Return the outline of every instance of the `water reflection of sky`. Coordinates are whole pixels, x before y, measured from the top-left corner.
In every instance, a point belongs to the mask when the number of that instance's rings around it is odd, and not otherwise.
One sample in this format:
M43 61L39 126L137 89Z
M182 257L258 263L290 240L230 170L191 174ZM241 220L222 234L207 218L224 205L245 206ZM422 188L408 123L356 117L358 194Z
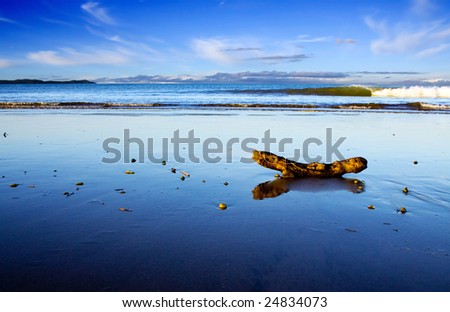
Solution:
M447 115L393 114L272 114L259 112L257 116L244 113L232 116L210 115L133 114L50 113L33 111L25 113L8 113L0 115L1 130L10 134L0 141L0 193L0 266L1 290L285 290L449 290L450 216L449 176L445 170L449 165L450 148L446 140L450 125ZM306 138L315 137L325 141L326 127L333 128L333 138L346 137L341 149L345 157L363 156L369 160L368 169L354 176L364 182L364 192L354 193L341 186L320 190L294 182L290 191L277 197L254 201L252 190L262 182L272 180L275 172L256 165L238 162L239 158L249 156L235 145L232 150L232 163L176 163L170 157L164 167L161 163L101 164L101 158L107 155L102 147L103 140L110 137L123 138L123 129L129 129L132 136L143 139L151 137L158 142L178 129L183 135L193 128L202 141L213 136L225 142L232 138L261 137L268 128L277 140L292 137L297 149ZM223 211L217 208L218 202L226 202L229 208ZM311 153L324 154L324 146L317 146ZM191 174L182 182L179 169ZM409 210L405 215L396 212L402 205ZM200 144L194 152L199 157L202 153ZM411 192L406 195L401 191L406 185ZM155 153L161 152L160 144L155 144ZM134 170L134 175L123 174L127 170ZM137 149L131 149L132 157L136 157ZM188 157L187 151L182 149L180 155ZM122 206L133 212L118 211ZM375 205L375 210L368 210L367 205ZM264 147L261 143L253 146L260 149ZM284 155L289 156L291 151L288 147ZM13 183L20 184L15 188L9 187Z

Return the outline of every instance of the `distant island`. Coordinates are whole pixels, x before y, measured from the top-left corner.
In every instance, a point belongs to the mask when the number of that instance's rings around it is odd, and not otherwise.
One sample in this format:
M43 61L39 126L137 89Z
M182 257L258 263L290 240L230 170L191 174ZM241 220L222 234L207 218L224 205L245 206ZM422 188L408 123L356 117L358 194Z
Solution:
M85 80L79 80L59 81L53 81L51 80L47 81L35 79L17 79L15 80L0 80L0 84L94 84L96 83L91 81Z

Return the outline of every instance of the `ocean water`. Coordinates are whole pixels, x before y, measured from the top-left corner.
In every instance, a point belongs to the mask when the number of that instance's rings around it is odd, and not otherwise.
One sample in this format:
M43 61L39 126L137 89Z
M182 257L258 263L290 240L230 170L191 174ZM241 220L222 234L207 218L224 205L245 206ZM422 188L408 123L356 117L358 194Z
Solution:
M223 106L236 104L249 105L309 105L326 108L335 105L365 104L386 105L393 106L386 109L395 109L401 105L418 102L424 103L429 108L444 110L450 109L450 87L429 87L377 88L372 89L372 96L321 96L315 95L287 94L286 89L293 89L336 87L331 85L242 84L90 84L26 85L14 84L12 85L0 85L0 102L76 102L130 104L163 104L175 107L186 107L195 108L202 105L216 105Z

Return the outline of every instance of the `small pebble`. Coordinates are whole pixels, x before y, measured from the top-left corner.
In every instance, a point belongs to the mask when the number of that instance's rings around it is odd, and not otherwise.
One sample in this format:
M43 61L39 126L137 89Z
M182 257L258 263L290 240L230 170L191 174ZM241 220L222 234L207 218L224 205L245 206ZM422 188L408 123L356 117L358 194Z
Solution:
M414 165L418 164L418 161L414 160L416 161L413 161L413 164L416 164Z
M125 173L126 174L135 174L135 172L130 170L126 170Z
M82 186L85 184L82 182L78 182L74 185L78 186Z
M164 159L162 162L162 165L166 165L166 161Z
M203 178L202 183L206 183L206 182Z
M184 181L186 179L184 178L186 177L182 176L181 175L180 180Z
M369 204L368 209L373 209L371 210L375 209L375 206L374 205L370 205Z
M224 184L226 187L229 183L228 182L224 182Z
M407 211L408 210L404 207L402 207L399 209L400 213L405 214Z
M136 161L136 159L132 158L131 161L131 163L135 163Z
M14 184L10 184L11 189L12 188L16 188L15 187L19 186L19 184L13 183Z
M409 191L407 187L406 187L402 190L404 194L407 194Z
M219 209L223 210L227 209L227 207L226 203L220 203L218 207Z
M280 173L279 175L278 173L273 176L276 178L280 178Z
M176 169L175 168L171 168L171 172L174 173L176 173Z
M132 210L125 208L119 208L119 211L126 212L132 212Z

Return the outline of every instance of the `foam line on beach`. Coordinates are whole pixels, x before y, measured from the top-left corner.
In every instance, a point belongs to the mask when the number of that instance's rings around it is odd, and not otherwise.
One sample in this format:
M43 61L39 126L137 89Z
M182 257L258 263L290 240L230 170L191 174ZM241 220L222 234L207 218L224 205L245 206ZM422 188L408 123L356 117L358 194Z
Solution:
M131 110L142 109L191 109L204 110L223 109L246 110L314 110L318 111L331 110L355 110L362 111L373 110L396 111L428 111L445 113L450 112L450 106L446 105L424 103L422 102L414 102L399 104L373 103L353 103L328 105L306 104L250 104L240 103L228 104L224 103L210 104L201 104L191 105L152 103L144 104L114 103L78 102L0 102L0 109L91 109L100 110L127 109Z
M87 102L0 102L0 109L108 109L121 108L125 109L148 108L161 108L177 106L177 105L157 103L140 104L120 103L109 103Z

